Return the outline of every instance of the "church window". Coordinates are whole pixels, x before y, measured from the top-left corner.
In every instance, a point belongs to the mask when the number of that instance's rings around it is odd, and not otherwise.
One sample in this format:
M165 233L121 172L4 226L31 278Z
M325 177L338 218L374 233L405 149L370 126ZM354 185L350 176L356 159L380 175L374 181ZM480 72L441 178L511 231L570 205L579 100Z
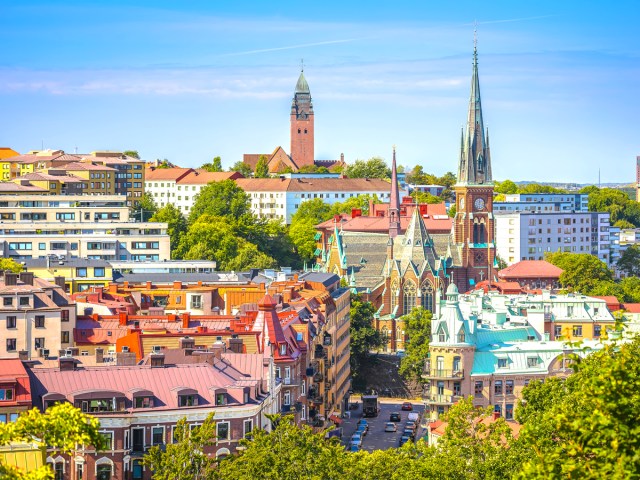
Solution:
M410 281L404 285L403 292L403 298L404 302L403 309L403 314L407 314L411 312L415 308L416 304L416 284Z
M302 133L301 132L301 129L298 129L298 134Z
M398 304L398 285L396 281L395 280L391 286L391 302L390 300L391 311L390 313L394 314L394 311Z
M423 283L421 287L422 297L422 307L427 310L433 312L433 295L434 291L431 284L428 280Z
M306 134L308 133L306 128L304 131L305 135Z

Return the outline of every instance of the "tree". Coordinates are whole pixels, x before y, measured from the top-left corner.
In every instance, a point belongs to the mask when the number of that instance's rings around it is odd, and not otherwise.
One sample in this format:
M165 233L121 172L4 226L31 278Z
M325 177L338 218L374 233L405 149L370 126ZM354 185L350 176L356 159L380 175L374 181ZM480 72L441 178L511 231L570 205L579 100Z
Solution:
M205 170L209 172L222 172L223 170L221 162L221 157L217 156L213 158L212 162L203 164L200 168Z
M507 179L501 182L496 182L494 190L496 193L503 194L513 194L518 193L518 186L512 181Z
M432 195L428 192L423 192L419 190L414 190L411 192L411 196L417 204L438 204L443 203L443 199L441 197Z
M136 150L126 150L122 153L125 155L136 159L140 159L139 152Z
M543 185L536 183L532 183L519 186L517 193L528 193L532 194L539 193L545 193L549 194L554 193L560 194L562 193L566 193L566 191L547 185Z
M212 182L202 189L197 196L190 213L189 220L191 224L198 219L201 215L206 214L214 216L222 216L237 219L245 215L251 215L250 202L249 196L232 180L226 180L219 182Z
M94 417L86 415L69 403L64 402L50 407L43 413L34 408L20 415L16 421L11 423L0 423L0 446L7 445L13 442L30 442L34 440L53 449L50 455L63 454L71 454L76 450L78 445L92 445L97 450L104 449L104 439L99 432L100 422ZM0 478L8 480L32 480L53 479L53 472L48 465L26 472L0 462Z
M503 259L498 255L496 255L495 259L497 266L496 265L496 270L501 270L507 268L508 266L505 260Z
M564 270L559 279L562 286L579 292L588 295L602 282L613 282L613 277L612 273L603 262L595 256L588 254L577 254L565 252L547 253L544 259Z
M171 203L169 203L154 214L149 221L154 222L163 222L168 224L168 231L172 252L172 258L174 258L173 254L175 251L183 234L187 231L187 222L184 216L177 207L176 207Z
M147 192L143 195L138 203L133 207L131 215L136 221L144 222L148 222L153 215L158 211L158 207L150 193Z
M326 167L322 166L318 167L318 166L314 164L315 165L306 165L301 167L298 171L298 173L329 173L329 171Z
M405 344L405 355L401 361L399 373L409 379L419 379L422 373L425 361L429 352L429 346L431 334L431 326L432 312L421 307L416 307L410 313L401 317L404 322L404 329L408 340Z
M351 321L350 326L350 343L351 365L352 377L357 378L359 371L359 367L368 359L371 350L379 349L383 344L383 339L380 333L375 328L373 324L373 318L375 311L373 304L369 302L363 302L358 295L353 295L351 304L350 317Z
M251 176L253 172L250 166L242 161L237 161L229 170L229 171L233 171L241 173L244 177L248 177L247 178Z
M640 397L640 340L637 336L632 342L607 344L599 351L581 359L577 354L573 356L575 374L564 380L546 381L542 384L526 387L523 392L524 402L517 409L524 408L518 418L526 421L521 435L522 441L532 446L533 455L524 464L517 478L526 479L571 478L589 479L612 478L635 478L640 470L640 437L639 433L640 411L637 407Z
M325 440L325 432L313 433L310 427L306 425L299 427L292 422L290 416L266 415L275 427L270 433L260 428L253 431L251 440L240 440L241 446L245 448L241 452L222 461L214 474L217 479L252 480L337 479L350 478L346 470L346 460L347 454L336 436Z
M0 258L0 271L4 271L8 270L16 273L20 273L23 269L22 265L11 258Z
M640 245L635 244L628 247L621 256L617 263L617 267L628 276L640 277Z
M196 428L190 429L185 417L178 421L174 430L174 441L162 446L153 446L143 460L144 465L150 468L153 480L196 480L213 478L217 464L215 460L205 453L205 448L216 443L217 434L215 421L213 420L214 414L210 413L202 424Z
M299 256L305 261L311 261L316 258L315 251L317 247L315 237L316 233L315 222L311 219L302 219L291 223L289 230L289 236Z
M374 157L368 160L357 160L352 164L347 166L343 171L348 178L370 178L389 179L391 176L391 170L381 157Z
M610 188L598 189L594 187L589 190L589 201L588 205L589 211L596 212L610 212L610 223L615 224L619 221L625 221L624 225L631 224L636 227L640 227L640 203L631 200L625 192Z
M268 160L266 155L260 155L257 163L255 168L254 175L255 178L265 178L269 177L269 173Z
M328 220L332 216L331 211L332 207L319 198L307 200L302 202L296 212L292 217L292 225L297 222L302 221L310 221L316 224Z

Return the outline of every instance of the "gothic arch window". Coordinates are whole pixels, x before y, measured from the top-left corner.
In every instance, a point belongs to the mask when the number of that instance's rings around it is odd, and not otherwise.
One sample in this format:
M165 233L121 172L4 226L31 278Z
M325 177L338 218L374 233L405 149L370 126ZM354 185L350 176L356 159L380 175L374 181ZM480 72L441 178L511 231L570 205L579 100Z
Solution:
M411 280L405 283L403 290L403 314L407 314L411 312L415 308L416 304L416 295L417 291L416 286Z
M298 129L298 134L302 133L301 132L301 129Z
M434 290L432 285L430 281L426 279L423 283L421 287L422 299L422 307L432 312L433 312L433 298Z
M398 286L397 281L394 281L391 286L390 305L391 308L390 313L393 313L398 304Z
M389 331L387 327L383 326L381 330L382 339L383 343L383 351L387 351L388 346L389 342Z
M478 244L486 243L486 227L484 218L480 219L475 217L473 227L473 243Z
M304 129L304 133L307 134L308 133L307 129Z

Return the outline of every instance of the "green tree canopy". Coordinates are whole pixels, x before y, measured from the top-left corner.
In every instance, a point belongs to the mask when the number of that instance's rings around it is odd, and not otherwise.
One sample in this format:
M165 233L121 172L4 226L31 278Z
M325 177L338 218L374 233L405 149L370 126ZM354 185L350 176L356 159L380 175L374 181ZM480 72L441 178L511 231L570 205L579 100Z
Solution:
M298 171L300 173L329 173L329 171L326 167L322 166L318 166L314 164L315 165L306 165L301 167Z
M617 263L617 267L628 276L633 276L640 277L640 245L632 245L627 248L621 256Z
M640 227L640 203L633 200L624 192L620 190L608 188L599 189L596 187L590 187L585 193L589 193L589 201L588 205L589 211L596 212L606 212L610 213L610 221L613 225L620 221L624 221L623 225L627 225L631 224L635 227Z
M596 257L590 254L580 254L564 252L558 252L554 253L547 253L544 259L564 270L559 279L561 286L589 295L601 282L613 282L613 277L612 273L603 262Z
M289 228L289 236L298 254L303 260L308 262L313 260L317 257L315 256L316 244L315 237L316 233L315 222L310 219L304 218L292 223Z
M352 298L350 314L350 348L351 372L355 382L360 372L360 366L367 361L371 351L380 348L383 344L383 339L380 333L375 328L373 322L374 320L375 308L371 302L363 302L358 295L353 295Z
M507 179L501 182L495 182L495 186L494 191L501 194L513 194L518 193L518 186L512 181Z
M408 342L405 345L405 355L401 361L399 373L409 379L415 380L419 379L422 373L425 361L429 352L429 346L431 334L431 326L432 312L421 307L416 307L410 313L400 318L404 321L405 334L408 338Z
M250 178L253 173L251 167L247 164L241 161L239 161L234 164L233 164L229 170L229 171L233 171L241 173L244 177Z
M136 150L126 150L122 153L125 155L136 159L140 159L139 152Z
M260 155L257 163L255 168L254 175L255 178L265 178L269 177L268 159L267 159L266 155Z
M222 172L223 170L221 161L221 157L217 156L215 157L214 157L210 163L206 163L199 167L209 172Z
M177 247L182 236L187 230L188 225L184 216L177 207L176 207L171 203L169 203L160 209L151 217L149 221L154 222L162 222L168 224L168 233L170 238L172 254L172 259L174 251Z
M414 190L411 192L411 196L416 203L423 204L436 204L443 203L444 200L439 196L435 196L427 192L423 192L418 190Z
M197 196L193 206L191 209L189 219L190 223L196 221L201 215L206 214L215 216L228 217L232 219L237 219L246 215L251 215L250 204L250 197L232 180L226 180L219 182L212 182L203 188Z
M148 222L153 215L158 211L158 207L150 193L146 192L141 198L140 200L132 209L131 217L137 221L144 222Z
M180 419L177 423L174 430L174 442L159 446L153 446L143 459L144 465L151 469L153 480L202 480L214 478L217 462L205 453L205 448L215 444L217 436L216 424L211 413L198 428L191 429L185 418Z
M292 224L301 221L310 221L315 224L320 223L332 217L331 206L326 203L321 199L316 198L302 202L296 212L292 217Z
M8 270L16 273L20 273L23 269L22 265L11 258L0 258L0 271L4 271Z
M343 171L348 178L370 178L389 179L391 176L391 170L382 158L378 157L373 157L368 160L357 160L352 164L347 166Z
M69 403L64 402L50 407L43 414L37 409L33 409L21 414L15 422L7 423L0 423L0 446L8 445L12 442L30 442L34 440L41 442L53 450L50 454L70 454L75 451L78 445L92 445L97 450L101 450L104 446L103 436L99 432L100 424L97 418L83 414L80 410ZM0 459L0 478L8 480L34 480L53 479L53 472L48 464L26 472L4 463Z

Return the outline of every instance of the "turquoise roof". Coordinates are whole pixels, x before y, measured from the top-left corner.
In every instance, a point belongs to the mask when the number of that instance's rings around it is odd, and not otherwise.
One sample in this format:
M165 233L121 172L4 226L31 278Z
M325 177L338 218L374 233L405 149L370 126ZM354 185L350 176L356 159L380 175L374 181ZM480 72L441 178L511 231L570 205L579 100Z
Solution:
M532 327L526 326L520 327L510 327L503 329L481 327L476 330L476 340L477 338L476 348L480 349L485 346L493 344L503 344L511 342L527 341L530 336L536 337L536 332Z

